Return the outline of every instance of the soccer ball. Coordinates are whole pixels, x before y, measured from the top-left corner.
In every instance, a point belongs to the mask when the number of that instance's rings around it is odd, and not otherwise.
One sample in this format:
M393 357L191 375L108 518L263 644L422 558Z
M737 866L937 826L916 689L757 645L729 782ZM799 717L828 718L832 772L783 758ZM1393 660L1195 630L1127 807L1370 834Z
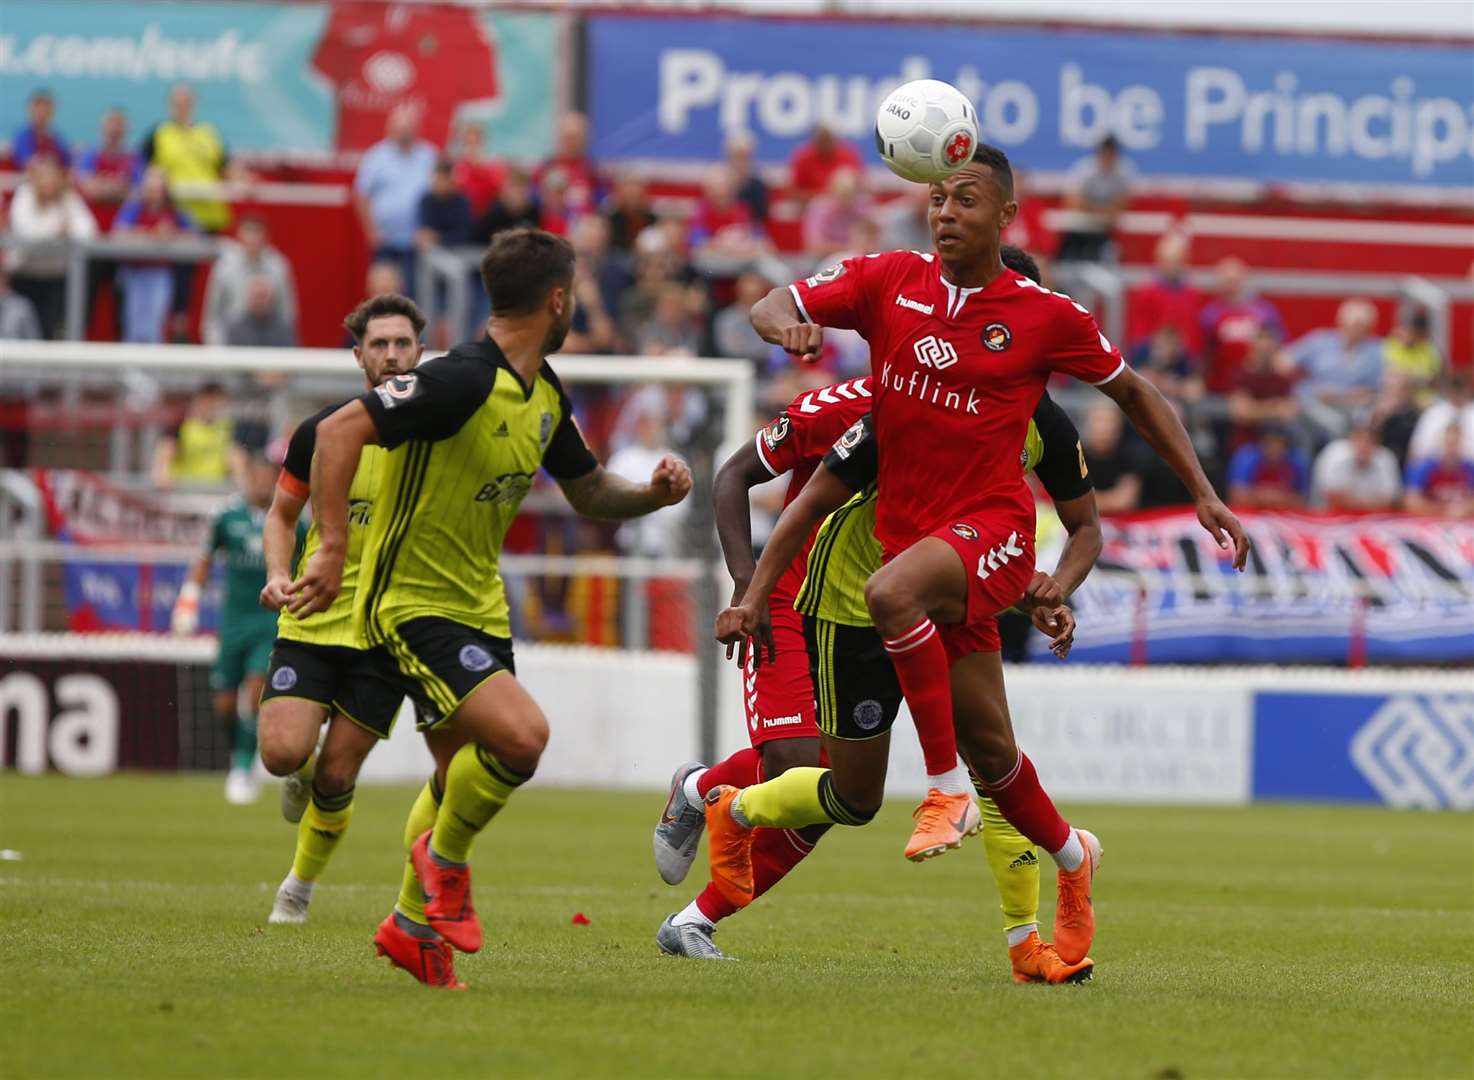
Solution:
M922 183L933 183L944 179L956 172L971 159L979 140L977 114L968 99L952 85L936 80L926 79L909 82L894 90L879 106L875 128L876 147L883 161L896 174L906 180Z

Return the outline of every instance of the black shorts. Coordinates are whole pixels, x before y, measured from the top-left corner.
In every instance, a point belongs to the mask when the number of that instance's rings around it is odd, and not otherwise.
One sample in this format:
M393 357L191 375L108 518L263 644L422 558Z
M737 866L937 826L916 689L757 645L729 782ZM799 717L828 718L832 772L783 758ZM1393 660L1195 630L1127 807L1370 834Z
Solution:
M278 698L296 698L313 702L340 714L382 739L388 739L405 695L404 690L385 674L392 666L383 649L360 650L341 646L328 646L279 638L273 643L262 701Z
M874 628L847 626L805 615L804 630L814 688L818 728L829 737L856 741L867 740L889 732L894 723L903 698L899 682L879 634Z
M502 672L515 674L512 640L498 637L447 618L430 616L410 619L388 630L384 635L388 653L396 669L398 684L415 704L418 715L417 726L423 731L439 726L482 683Z

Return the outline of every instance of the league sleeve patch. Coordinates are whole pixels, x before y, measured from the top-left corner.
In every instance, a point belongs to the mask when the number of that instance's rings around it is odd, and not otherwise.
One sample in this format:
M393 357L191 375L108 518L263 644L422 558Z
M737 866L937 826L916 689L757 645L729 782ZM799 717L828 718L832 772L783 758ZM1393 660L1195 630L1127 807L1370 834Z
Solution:
M790 418L786 414L777 418L764 428L763 435L764 444L770 452L775 451L779 445L785 441L791 430Z
M816 274L805 279L805 283L808 287L812 288L835 281L846 273L846 268L843 263L837 263L821 270Z
M842 460L847 460L855 448L862 442L866 435L866 426L863 418L850 426L832 448L832 452Z
M419 392L418 377L414 372L393 377L374 389L386 409L392 409L404 404L415 397Z

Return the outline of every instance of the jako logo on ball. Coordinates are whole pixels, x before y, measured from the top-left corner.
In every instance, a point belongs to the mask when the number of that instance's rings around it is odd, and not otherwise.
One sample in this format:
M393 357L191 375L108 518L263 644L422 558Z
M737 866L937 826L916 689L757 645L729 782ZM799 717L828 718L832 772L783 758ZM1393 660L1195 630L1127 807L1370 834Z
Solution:
M937 182L951 176L970 160L978 141L977 114L968 99L954 87L938 80L924 79L905 83L886 98L878 110L875 128L876 147L882 159L891 170L904 179L925 183Z

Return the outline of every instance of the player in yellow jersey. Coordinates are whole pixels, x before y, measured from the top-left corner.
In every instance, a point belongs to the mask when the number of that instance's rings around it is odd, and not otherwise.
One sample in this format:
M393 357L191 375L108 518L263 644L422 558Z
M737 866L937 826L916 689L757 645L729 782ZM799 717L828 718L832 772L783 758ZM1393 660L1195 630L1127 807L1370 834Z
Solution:
M472 905L468 862L473 840L536 768L548 736L548 721L515 675L506 595L497 564L502 542L539 468L553 476L576 511L594 518L632 518L681 501L690 492L690 470L674 455L659 461L648 484L634 484L605 471L589 451L573 419L571 405L546 357L561 348L574 314L574 251L566 241L541 230L519 229L498 234L480 263L491 308L487 334L378 387L320 422L310 488L322 540L290 590L292 610L303 616L329 608L340 592L349 533L349 489L363 448L377 444L386 450L381 506L372 524L354 607L370 643L384 646L393 661L392 676L440 718L434 723L467 740L450 761L441 805L415 805L405 835L413 839L398 902L374 936L380 953L425 983L457 987L450 947L473 953L482 945L482 930Z
M365 448L352 479L350 521L342 590L328 609L301 618L284 607L292 575L318 547L321 534L314 521L294 568L294 532L310 494L310 474L319 423L343 405L337 402L303 421L291 436L263 531L268 576L260 604L280 613L262 700L259 737L261 758L268 771L283 777L282 813L299 827L292 868L278 889L268 922L304 923L315 885L350 821L357 775L364 759L378 741L387 738L404 697L402 689L385 680L353 615L354 595L364 541L378 507L384 451L377 447ZM357 343L352 351L370 388L414 369L422 354L420 335L427 321L413 301L396 294L381 294L364 301L343 322ZM319 733L325 719L329 727L318 752Z

